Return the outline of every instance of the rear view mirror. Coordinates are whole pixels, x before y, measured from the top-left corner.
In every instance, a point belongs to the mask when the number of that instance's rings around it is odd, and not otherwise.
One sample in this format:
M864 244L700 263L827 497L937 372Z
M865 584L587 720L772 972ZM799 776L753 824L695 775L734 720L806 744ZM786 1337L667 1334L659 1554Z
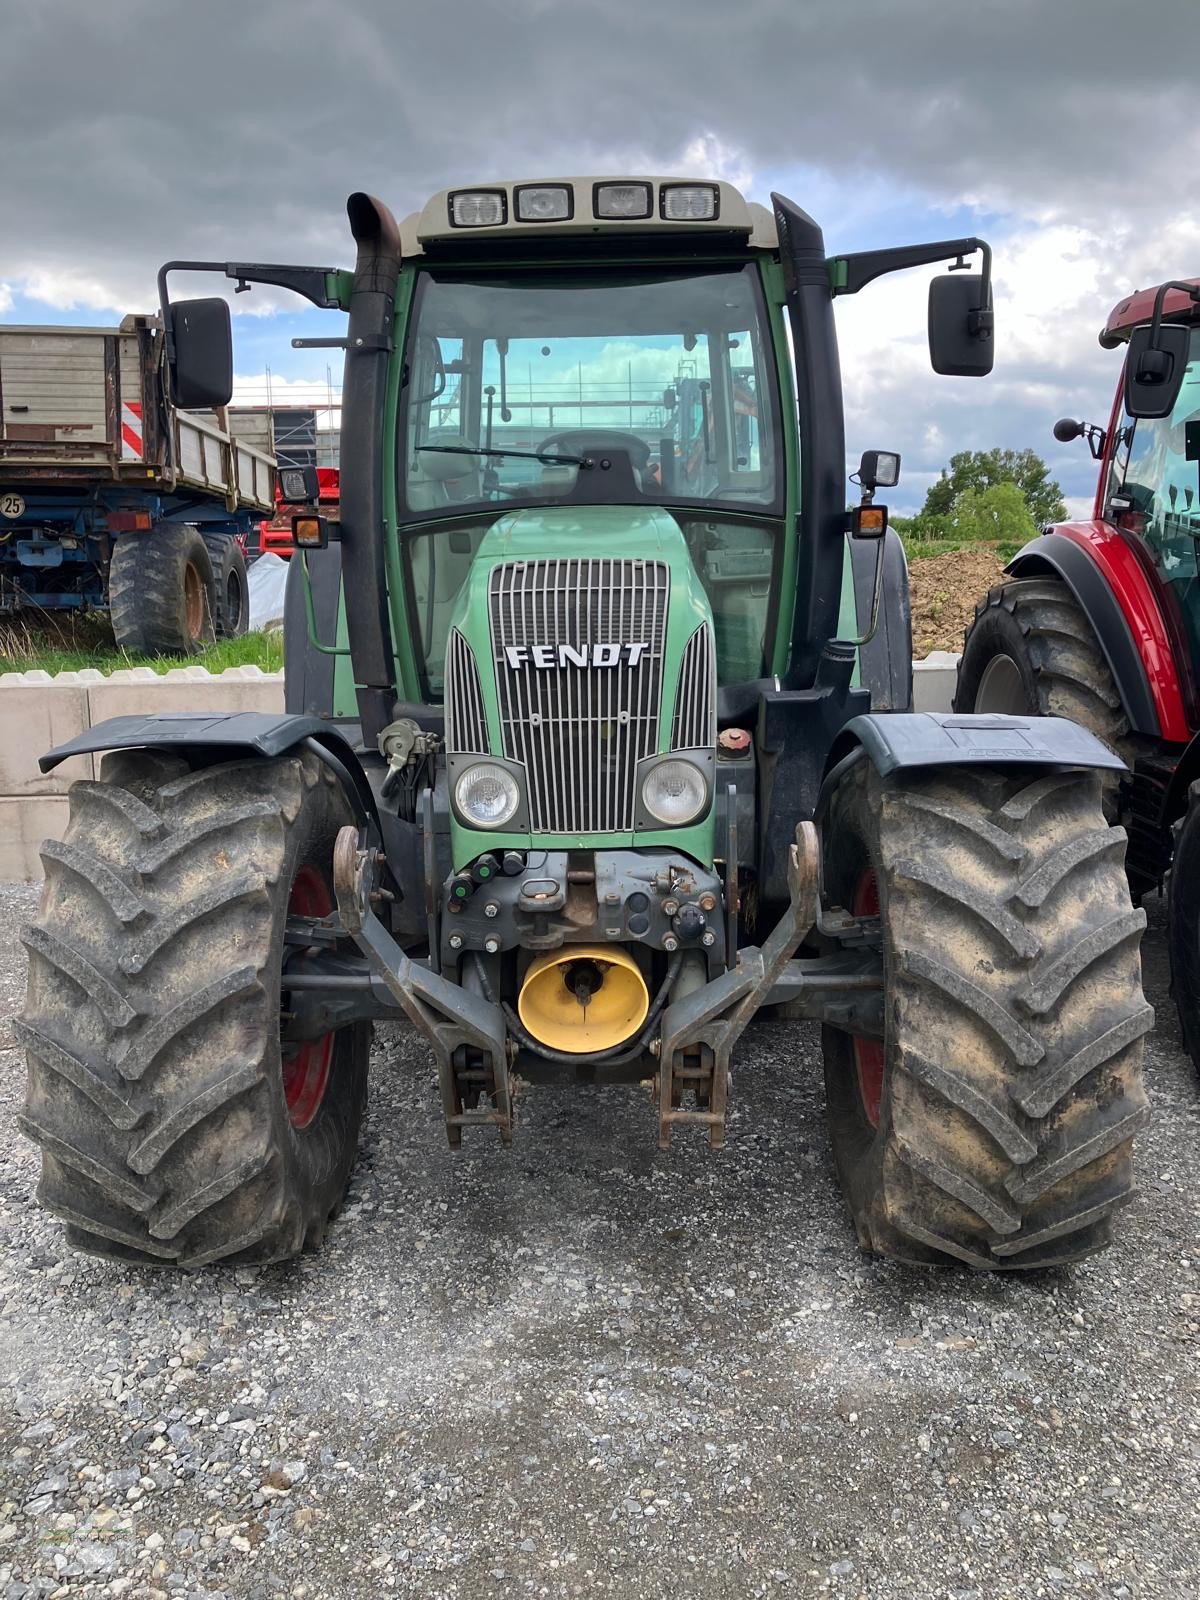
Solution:
M984 281L982 275L953 271L931 280L928 307L928 333L931 364L935 372L942 375L981 376L991 373L994 357L991 290L988 284L985 303L981 305Z
M1126 413L1133 418L1162 418L1171 414L1182 384L1189 355L1189 327L1176 323L1160 323L1152 343L1153 326L1149 324L1136 327L1130 337L1125 367L1124 402Z
M172 402L182 410L204 410L227 405L231 399L233 384L233 357L230 310L227 302L219 297L176 302L168 308L172 350L170 365L170 389Z

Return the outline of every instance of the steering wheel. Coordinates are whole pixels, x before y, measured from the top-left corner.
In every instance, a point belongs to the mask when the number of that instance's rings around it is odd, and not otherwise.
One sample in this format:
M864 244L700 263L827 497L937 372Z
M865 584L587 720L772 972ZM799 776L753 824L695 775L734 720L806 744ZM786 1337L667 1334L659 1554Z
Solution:
M602 454L607 450L628 451L631 467L639 472L645 468L650 458L651 447L637 435L619 430L582 428L554 433L537 445L538 454L559 450L572 455Z

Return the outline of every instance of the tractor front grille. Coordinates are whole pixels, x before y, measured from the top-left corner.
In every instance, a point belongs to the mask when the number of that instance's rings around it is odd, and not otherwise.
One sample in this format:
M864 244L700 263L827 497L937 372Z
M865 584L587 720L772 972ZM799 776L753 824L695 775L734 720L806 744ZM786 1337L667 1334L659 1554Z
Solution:
M447 644L445 663L444 696L446 723L446 749L452 752L487 754L490 749L479 672L473 653L465 638L457 629L451 629Z
M672 733L672 750L708 748L716 743L716 669L713 631L707 624L702 624L691 636L685 648L681 666Z
M632 831L637 763L657 750L670 569L663 562L598 558L566 558L509 562L494 568L490 578L489 607L504 756L525 766L533 832L576 834Z

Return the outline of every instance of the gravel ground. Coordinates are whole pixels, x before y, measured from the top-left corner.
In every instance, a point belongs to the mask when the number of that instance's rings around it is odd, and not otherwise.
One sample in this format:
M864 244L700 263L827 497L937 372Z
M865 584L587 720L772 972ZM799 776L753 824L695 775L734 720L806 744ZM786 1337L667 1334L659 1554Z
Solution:
M1095 1596L1196 1597L1200 1556L1198 1412L1200 1091L1180 1050L1166 991L1161 909L1154 903L1145 964L1162 1023L1148 1054L1156 1117L1141 1147L1141 1189L1112 1252L1070 1273L994 1281L961 1271L919 1273L861 1257L839 1200L823 1127L816 1034L763 1022L744 1043L728 1149L716 1158L690 1143L658 1154L650 1106L632 1091L531 1095L511 1153L482 1140L452 1159L439 1126L431 1070L418 1040L397 1028L378 1042L369 1127L347 1208L322 1252L288 1268L167 1275L109 1266L65 1251L57 1225L34 1206L35 1157L13 1126L24 1066L0 1020L0 1592L0 1596L302 1597L535 1595L940 1597ZM0 1019L19 1008L24 966L15 931L35 905L30 889L0 889Z

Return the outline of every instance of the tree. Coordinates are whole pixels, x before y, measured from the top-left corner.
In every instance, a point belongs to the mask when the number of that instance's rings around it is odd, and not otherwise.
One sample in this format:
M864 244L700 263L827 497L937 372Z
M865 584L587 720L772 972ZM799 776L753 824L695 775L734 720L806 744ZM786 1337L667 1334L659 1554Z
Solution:
M924 523L938 538L965 542L988 541L1022 543L1036 536L1038 527L1022 492L1015 483L1001 481L982 488L970 487L962 491L945 514L934 518L923 518Z
M1066 510L1059 484L1050 478L1048 466L1032 449L965 451L952 455L949 466L929 489L920 516L923 523L944 519L961 496L969 491L984 492L995 486L1010 484L1016 486L1037 529L1048 523L1065 520Z

